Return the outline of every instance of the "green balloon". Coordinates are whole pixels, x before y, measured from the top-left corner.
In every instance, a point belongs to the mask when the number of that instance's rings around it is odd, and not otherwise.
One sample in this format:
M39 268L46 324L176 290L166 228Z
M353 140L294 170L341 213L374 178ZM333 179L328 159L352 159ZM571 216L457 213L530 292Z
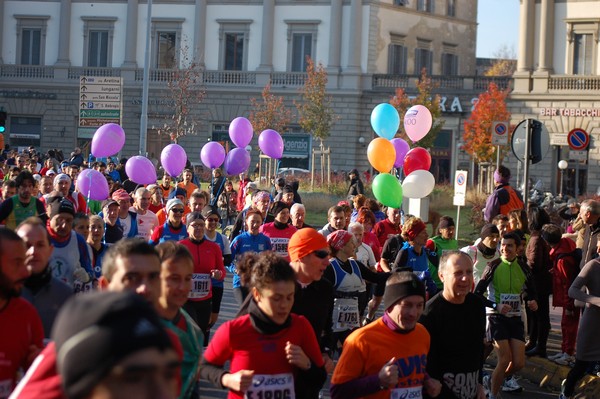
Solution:
M372 187L376 199L384 205L393 208L400 208L402 203L403 195L402 187L398 179L394 176L388 173L380 173L374 179Z

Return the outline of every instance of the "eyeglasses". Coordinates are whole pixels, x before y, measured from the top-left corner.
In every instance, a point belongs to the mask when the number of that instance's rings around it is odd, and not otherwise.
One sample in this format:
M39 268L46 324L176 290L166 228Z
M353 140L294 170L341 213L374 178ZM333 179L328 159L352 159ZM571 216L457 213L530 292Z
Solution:
M184 213L184 209L172 209L170 210L174 213L178 213L182 214Z
M206 219L209 223L210 222L218 223L219 221L219 219L217 218L208 218Z
M318 251L313 251L313 254L319 258L322 259L328 258L330 254L327 250L316 250Z

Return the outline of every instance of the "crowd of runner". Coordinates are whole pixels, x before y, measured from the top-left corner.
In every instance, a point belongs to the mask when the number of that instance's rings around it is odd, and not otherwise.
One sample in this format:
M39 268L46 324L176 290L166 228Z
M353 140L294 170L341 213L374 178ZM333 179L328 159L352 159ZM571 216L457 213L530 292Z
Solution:
M308 226L297 180L276 179L271 190L263 190L244 173L232 181L215 168L211 182L202 187L191 169L184 169L180 176L164 175L154 184L139 185L127 178L123 160L97 160L87 164L77 148L65 162L53 150L43 156L32 149L24 152L9 151L4 153L0 239L0 398L200 398L200 378L229 391L229 398L270 399L319 398L329 373L331 398L499 398L502 392L521 392L514 375L524 366L526 356L547 357L550 304L563 308L561 352L548 357L557 363L572 366L560 398L572 396L577 382L600 357L600 346L594 338L600 316L600 261L595 260L599 251L600 202L571 203L561 213L565 224L553 225L545 210L534 205L525 210L520 195L509 186L510 171L502 166L495 173L496 188L487 201L483 228L474 244L459 248L452 217L441 216L431 238L423 219L383 206L366 194L357 169L350 172L348 196L329 208L324 226ZM87 166L105 174L111 193L104 201L94 201L78 189L78 174ZM240 307L238 315L212 331L218 319L224 290L231 290ZM498 362L492 374L483 373L484 362L493 350ZM233 276L233 286L223 284L227 273Z

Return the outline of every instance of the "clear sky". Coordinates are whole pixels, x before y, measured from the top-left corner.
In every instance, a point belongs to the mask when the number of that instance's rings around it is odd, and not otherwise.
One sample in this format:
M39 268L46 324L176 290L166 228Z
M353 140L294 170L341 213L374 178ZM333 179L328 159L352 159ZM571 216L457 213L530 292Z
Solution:
M519 0L478 0L478 28L476 56L484 58L494 58L501 48L505 47L516 57L518 50L519 6Z

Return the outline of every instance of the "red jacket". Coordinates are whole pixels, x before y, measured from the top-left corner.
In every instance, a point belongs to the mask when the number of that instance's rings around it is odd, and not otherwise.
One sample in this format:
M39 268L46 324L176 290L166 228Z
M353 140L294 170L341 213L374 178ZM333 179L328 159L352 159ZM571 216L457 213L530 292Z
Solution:
M576 245L574 241L568 238L562 238L558 245L550 250L550 257L552 261L553 289L553 295L552 306L557 307L562 307L568 310L575 310L574 300L568 296L568 291L573 281L579 272L579 266L573 256L564 256L576 250Z

